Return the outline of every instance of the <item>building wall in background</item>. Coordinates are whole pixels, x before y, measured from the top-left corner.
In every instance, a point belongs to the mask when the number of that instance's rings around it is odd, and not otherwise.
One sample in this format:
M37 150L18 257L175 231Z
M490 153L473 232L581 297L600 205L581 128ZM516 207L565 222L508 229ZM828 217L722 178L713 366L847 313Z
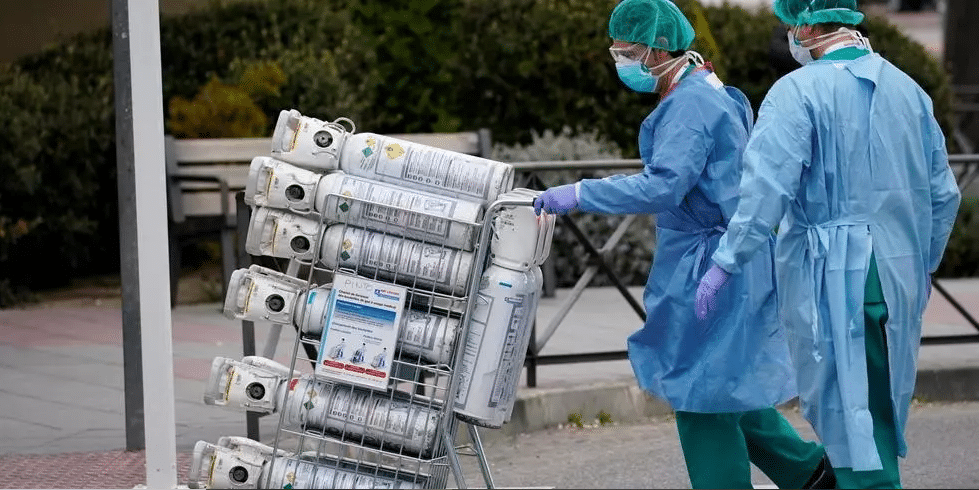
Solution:
M113 0L0 0L0 62L12 61L23 55L36 52L51 44L59 43L77 33L109 26L110 7ZM205 3L209 0L160 0L161 15L180 14Z

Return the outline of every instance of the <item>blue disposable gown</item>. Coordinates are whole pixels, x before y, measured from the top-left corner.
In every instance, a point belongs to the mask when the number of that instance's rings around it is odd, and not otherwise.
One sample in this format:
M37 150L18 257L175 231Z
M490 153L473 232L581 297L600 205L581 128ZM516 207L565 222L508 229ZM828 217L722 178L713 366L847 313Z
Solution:
M881 469L869 410L863 309L864 289L871 252L875 254L888 313L886 332L892 398L900 456L907 454L903 435L913 389L928 275L938 267L957 212L960 195L948 163L944 137L933 115L931 100L914 81L875 53L847 61L821 60L807 64L777 81L766 96L745 155L740 204L713 258L722 269L737 273L756 249L766 250L770 232L778 224L776 267L780 319L785 327L799 379L800 407L826 448L833 465L861 471Z
M754 116L746 97L736 88L723 86L717 77L702 70L688 75L642 122L639 139L640 153L645 168L641 173L580 181L579 209L595 213L620 214L656 213L657 243L643 298L647 319L643 327L628 338L628 352L639 386L669 403L674 410L710 413L747 411L774 406L795 396L795 380L785 339L776 322L773 261L774 238L745 266L746 274L734 276L719 297L719 309L725 313L702 323L694 316L694 299L699 280L709 267L709 259L726 224L736 207L742 155Z

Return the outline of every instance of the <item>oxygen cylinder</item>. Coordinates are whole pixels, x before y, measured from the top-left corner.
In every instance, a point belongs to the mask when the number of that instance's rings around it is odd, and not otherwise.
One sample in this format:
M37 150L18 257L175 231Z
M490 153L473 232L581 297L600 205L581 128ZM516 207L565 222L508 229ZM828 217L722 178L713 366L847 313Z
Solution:
M415 403L395 392L381 393L348 385L316 380L312 375L304 375L289 381L285 416L288 423L299 426L305 430L320 431L353 440L388 451L403 451L428 458L434 448L440 417L438 407Z
M434 448L440 415L435 400L425 404L416 403L398 392L383 393L348 385L318 380L308 374L293 378L288 368L274 361L258 356L246 356L240 362L229 358L217 357L213 360L211 374L205 389L204 402L208 404L267 414L285 410L285 417L289 424L307 430L318 431L352 439L389 451L402 450L427 457Z
M331 123L303 115L295 110L284 110L280 112L273 135L272 156L300 166L320 171L342 170L346 173L438 194L487 204L497 199L500 194L513 188L514 170L512 165L458 152L438 148L397 138L371 133L355 133L353 128L348 132L342 123L346 122L353 126L349 119L341 118Z
M455 338L459 323L458 319L436 314L416 310L408 308L403 312L397 347L401 353L417 357L432 363L449 364L454 350ZM329 301L329 291L326 287L311 290L300 297L300 301L305 301L306 306L301 318L297 318L297 324L302 331L318 336L324 328L326 311Z
M252 159L249 169L249 174L245 189L244 201L250 205L280 209L286 209L299 214L303 214L314 211L318 187L322 178L322 174L287 163L268 156L257 156Z
M276 458L269 471L271 478L268 488L349 489L387 488L398 489L415 489L426 488L427 478L417 477L409 479L409 475L383 469L361 462L344 461L334 458L319 456L312 452L300 454L299 458L281 457ZM260 483L265 484L263 479Z
M344 146L345 137L355 130L353 122L345 118L339 118L333 122L327 122L303 115L295 110L281 110L273 132L271 154L277 158L304 167L321 171L338 170L340 162L340 151ZM346 129L343 123L350 124L351 130Z
M187 474L188 488L226 489L260 489L265 482L262 473L268 462L273 456L272 448L246 437L220 437L217 444L212 444L199 440L194 447L191 464ZM283 457L287 454L280 449L275 455Z
M344 267L354 269L358 275L390 281L414 288L431 288L442 293L458 295L465 294L474 259L473 253L384 234L342 224L333 224L326 229L322 241L320 259L326 268Z
M317 250L314 246L322 232L319 220L281 210L255 206L253 210L246 237L246 250L249 254L294 259L306 262L314 261Z
M471 251L474 246L476 224L482 213L482 206L477 203L410 189L347 174L338 171L325 175L322 179L316 196L317 210L329 221L346 223L373 230L386 232L414 239Z
M469 329L462 358L457 364L459 375L459 388L455 397L454 409L458 418L471 424L499 429L508 418L513 406L520 375L524 362L541 286L539 268L535 266L530 270L516 271L491 262L481 277L479 288L471 314Z
M331 285L307 289L308 282L253 263L248 269L239 269L232 272L223 311L228 318L239 320L264 321L299 327L302 332L317 336L321 334L325 323ZM428 362L448 365L454 350L454 342L459 323L458 319L447 316L408 308L403 312L397 347L402 354L418 357Z
M226 436L218 439L215 445L200 440L195 444L188 476L188 488L262 489L267 488L397 488L424 488L427 480L424 476L409 477L383 468L361 462L354 462L335 457L307 452L292 456L280 449L275 452L272 447L244 437Z
M533 296L529 310L531 312L530 323L527 329L528 333L524 336L523 343L517 348L516 352L521 352L525 354L520 358L520 366L523 366L524 361L532 340L532 330L536 317L536 313L539 302L542 295L543 279L543 272L540 266L536 266L529 269L533 274L538 288L537 293ZM505 410L505 424L510 421L515 404L519 381L519 373L513 380L513 386L514 396L510 397Z
M213 359L209 378L205 387L203 400L205 404L232 408L261 413L274 413L282 399L281 392L285 383L293 374L288 367L273 360L258 356L246 356L240 362L229 358L217 357Z
M482 206L478 203L405 188L401 186L371 180L337 171L324 175L269 157L255 157L252 161L245 193L245 202L252 205L288 210L298 214L320 213L327 222L342 222L378 231L385 231L416 239L468 250L473 250L477 223L481 218Z
M504 267L520 271L541 265L548 256L555 223L555 216L551 214L537 215L532 207L522 205L518 206L502 206L492 218L493 231L490 244L490 257L492 262ZM500 198L516 197L533 198L538 192L521 189L515 189Z
M294 325L295 307L300 297L308 286L308 281L254 264L248 268L233 271L230 278L223 308L224 315L230 319L260 321L288 325Z

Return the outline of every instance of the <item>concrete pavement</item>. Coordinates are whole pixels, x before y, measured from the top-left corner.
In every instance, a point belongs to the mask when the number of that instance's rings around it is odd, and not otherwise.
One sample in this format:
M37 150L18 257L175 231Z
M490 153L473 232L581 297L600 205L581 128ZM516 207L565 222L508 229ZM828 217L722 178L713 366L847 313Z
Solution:
M131 471L133 453L125 453L124 391L121 334L121 312L118 298L37 305L31 308L0 310L0 397L4 408L0 413L0 467L8 468L6 481L0 477L0 488L61 488L105 488L92 482L115 482L110 476ZM618 423L637 422L669 413L668 406L637 389L627 360L538 367L538 387L529 389L522 381L512 421L499 430L481 429L481 437L488 442L567 423L569 415L578 413L586 424L603 411ZM213 357L242 357L241 324L222 316L219 303L180 305L172 311L175 393L176 439L181 478L185 478L188 452L199 439L214 442L223 435L246 435L243 413L203 404L202 395ZM542 355L624 350L626 337L641 325L638 317L615 288L588 288L543 348ZM979 343L921 347L918 391L929 401L979 399ZM924 336L969 335L978 331L939 294L935 293L925 315ZM956 279L940 283L974 316L979 318L979 279ZM543 298L538 309L538 325L547 325L570 292L561 288L553 298ZM288 365L296 338L291 330L284 328L274 359ZM37 486L40 464L72 465L73 471L45 476L62 479ZM271 446L279 417L261 418L261 440ZM269 325L257 324L258 352L262 351ZM88 483L78 480L93 468L101 468ZM639 299L642 288L631 288L632 294ZM145 476L136 471L135 485Z

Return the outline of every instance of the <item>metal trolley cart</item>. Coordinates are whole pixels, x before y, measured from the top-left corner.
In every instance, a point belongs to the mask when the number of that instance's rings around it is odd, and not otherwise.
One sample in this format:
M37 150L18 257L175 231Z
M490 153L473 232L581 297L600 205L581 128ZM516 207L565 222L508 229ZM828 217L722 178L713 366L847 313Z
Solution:
M246 246L250 254L290 259L288 274L255 265L233 273L225 306L226 315L295 325L298 333L288 367L265 358L215 359L204 400L208 403L279 415L272 448L244 438L226 437L213 444L198 442L190 479L209 473L211 485L232 488L446 488L450 471L458 488L467 487L459 455L476 456L487 489L494 486L477 427L499 428L510 416L542 284L540 267L550 246L554 217L536 217L531 207L536 191L512 188L512 168L492 161L511 176L494 180L499 192L482 202L404 182L370 178L340 168L324 171L314 165L296 166L276 158L255 157L245 197L253 209ZM436 160L456 157L453 153L369 135L363 141L377 146L384 159L423 154ZM333 134L327 144L322 133L334 123L305 121L320 128L308 138L328 145L349 135ZM469 445L456 446L460 422L468 428ZM303 137L293 134L293 146L301 146ZM302 124L293 124L293 133L302 133ZM284 110L279 125L290 122Z

